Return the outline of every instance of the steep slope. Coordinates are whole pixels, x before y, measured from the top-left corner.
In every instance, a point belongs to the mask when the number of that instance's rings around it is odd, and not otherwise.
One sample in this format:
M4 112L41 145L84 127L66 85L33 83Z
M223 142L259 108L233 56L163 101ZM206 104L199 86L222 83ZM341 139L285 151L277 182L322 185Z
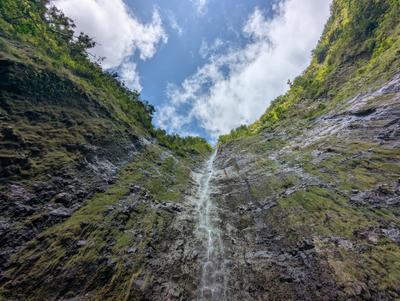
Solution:
M400 297L400 210L400 73L400 5L398 1L351 1L337 0L333 3L332 14L314 54L311 66L295 80L289 92L276 100L259 121L248 127L242 127L221 138L217 157L214 164L216 169L214 203L218 204L227 264L228 289L232 300L395 300Z
M47 1L3 0L0 4L0 235L0 300L236 300L395 300L400 298L400 211L400 139L400 4L398 0L334 0L332 14L314 54L310 67L294 81L288 93L276 100L258 122L222 137L213 157L210 148L202 139L171 137L151 126L152 107L141 101L138 94L128 90L110 74L104 73L98 65L90 62L85 49L91 45L85 37L73 37L70 21L59 13L49 14L44 5Z
M174 284L178 282L189 291L194 291L196 274L189 278L179 265L181 245L177 239L193 235L193 225L184 219L194 219L196 215L188 212L193 208L183 201L196 184L190 178L191 171L211 153L211 148L203 139L171 137L151 126L152 107L140 100L138 94L127 89L111 75L103 72L97 64L91 63L78 38L72 36L70 21L57 11L51 16L40 1L9 0L0 2L0 255L0 276L2 300L47 300L85 295L89 298L118 300L154 296L164 299L171 294L181 294L182 289ZM192 254L186 254L188 266L193 265ZM176 256L172 256L170 247L176 247Z

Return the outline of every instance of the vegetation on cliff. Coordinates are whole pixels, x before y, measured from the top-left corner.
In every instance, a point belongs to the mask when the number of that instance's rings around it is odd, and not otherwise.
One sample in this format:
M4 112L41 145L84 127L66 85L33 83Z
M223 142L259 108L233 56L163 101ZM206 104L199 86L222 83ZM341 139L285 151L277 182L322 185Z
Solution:
M118 78L118 74L104 72L100 65L102 58L94 57L87 51L95 45L95 41L83 33L78 36L74 35L74 22L54 7L49 6L48 1L6 0L0 3L0 49L4 60L10 60L27 65L26 68L33 74L28 78L21 78L21 81L29 80L30 93L38 93L49 97L52 93L62 95L69 92L56 87L51 88L51 83L40 83L40 78L35 83L35 76L44 73L53 73L63 79L70 81L74 85L73 89L87 95L106 107L114 118L126 123L136 131L156 138L165 145L178 151L182 154L186 151L194 151L198 153L208 153L210 148L204 139L196 137L182 138L178 136L169 136L165 131L156 129L152 125L152 116L154 112L154 107L141 99L139 93L129 90ZM64 87L68 90L72 87Z
M0 299L48 300L52 298L74 296L92 291L94 300L107 298L121 300L139 296L145 289L154 293L148 286L157 269L150 265L149 258L162 256L169 250L166 244L178 231L171 228L191 183L190 173L211 151L210 145L202 138L171 135L152 126L153 107L141 99L139 93L128 90L116 75L103 71L100 65L101 58L94 58L86 51L95 44L89 37L83 34L74 37L73 22L57 10L46 7L47 1L5 0L0 2L0 200L0 243L1 247L0 264ZM168 269L180 268L175 265Z
M330 18L313 55L311 65L294 81L286 94L276 99L258 121L248 126L243 126L220 138L218 163L225 176L219 179L218 187L229 196L229 201L221 201L225 223L229 222L229 237L225 242L247 240L241 245L226 245L226 249L237 253L232 257L239 262L244 251L249 256L244 263L238 263L235 271L236 283L231 287L238 287L234 294L240 299L256 300L260 291L265 292L264 299L315 300L395 300L400 297L400 276L399 272L400 238L399 202L400 198L399 104L400 78L400 2L388 0L349 1L335 0L332 5ZM246 277L250 273L256 273L255 278Z
M142 100L137 92L128 90L115 76L104 71L88 53L93 41L84 34L74 37L72 21L56 10L47 10L46 1L4 0L0 2L0 185L0 227L0 298L12 300L45 300L82 298L86 300L183 300L193 298L199 282L199 246L193 238L194 225L193 206L189 198L194 196L192 174L210 151L210 147L202 138L171 136L151 125L154 108ZM314 52L310 67L293 82L289 91L274 101L260 120L249 126L243 126L220 139L211 185L216 189L211 195L218 207L226 262L227 286L230 294L240 300L363 300L394 300L400 297L400 244L399 199L400 195L399 104L400 78L395 76L400 68L400 3L396 0L333 0L331 17Z
M365 1L337 0L332 3L330 18L326 25L322 36L313 53L311 64L303 73L294 80L288 92L274 100L271 105L258 121L248 126L243 125L227 134L219 138L220 144L239 137L258 133L264 129L273 129L279 126L285 126L293 119L302 118L306 120L322 115L349 97L353 96L357 93L366 92L378 86L393 76L399 70L400 28L399 18L400 12L400 2L395 0L369 0Z

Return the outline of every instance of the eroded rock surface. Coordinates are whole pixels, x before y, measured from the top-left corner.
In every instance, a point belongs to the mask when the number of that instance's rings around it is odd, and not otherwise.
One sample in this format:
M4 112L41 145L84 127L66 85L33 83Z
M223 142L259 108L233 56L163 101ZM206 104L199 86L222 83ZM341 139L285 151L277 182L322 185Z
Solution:
M212 183L218 189L213 193L214 202L219 209L227 264L228 291L230 300L343 300L356 299L393 300L394 296L400 296L400 281L395 268L397 255L400 249L398 237L400 227L399 220L399 152L400 80L398 75L376 91L358 96L343 103L337 111L318 118L305 130L295 136L290 135L290 128L278 129L274 132L236 140L223 145L219 150L215 161L216 177ZM390 285L384 281L385 277L394 277ZM383 218L387 213L392 218Z

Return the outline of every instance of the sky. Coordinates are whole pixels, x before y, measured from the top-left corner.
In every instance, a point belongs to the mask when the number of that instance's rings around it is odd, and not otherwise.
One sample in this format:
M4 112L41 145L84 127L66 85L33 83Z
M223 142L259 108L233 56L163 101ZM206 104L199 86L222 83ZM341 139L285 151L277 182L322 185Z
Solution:
M201 136L214 143L218 136L241 125L254 122L263 114L271 102L288 89L288 79L292 80L302 72L310 62L312 49L316 46L328 17L331 0L54 0L53 4L75 21L77 33L83 32L94 38L98 45L90 53L103 58L102 66L105 70L116 71L128 87L141 92L141 97L155 106L154 124L172 133Z

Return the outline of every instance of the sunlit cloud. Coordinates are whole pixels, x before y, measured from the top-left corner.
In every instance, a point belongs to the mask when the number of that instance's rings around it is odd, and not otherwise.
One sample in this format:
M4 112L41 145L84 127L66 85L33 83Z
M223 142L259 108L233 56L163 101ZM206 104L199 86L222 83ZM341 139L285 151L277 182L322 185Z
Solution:
M166 128L171 132L179 133L186 130L191 123L196 122L213 138L225 133L242 124L248 124L258 119L268 106L272 100L286 91L288 79L292 79L301 73L310 62L311 52L318 40L329 15L330 1L312 0L289 0L279 2L274 8L274 12L269 19L261 9L256 7L243 26L241 35L248 40L245 46L238 48L232 48L209 55L210 45L201 46L200 52L209 57L207 63L199 68L197 72L183 81L179 86L169 85L167 92L168 102L161 108L156 116L157 125ZM225 43L221 41L216 44Z
M76 31L85 33L92 37L97 43L96 47L90 51L94 56L106 58L102 61L102 66L106 69L112 68L121 70L121 76L130 87L139 90L141 89L140 82L140 78L137 72L135 63L129 62L136 53L141 60L146 60L152 58L157 51L157 48L160 44L167 43L168 39L167 35L163 27L162 20L157 9L154 10L151 21L147 23L140 22L136 17L122 0L109 1L107 0L56 0L51 2L60 9L68 16L74 20L77 26Z

